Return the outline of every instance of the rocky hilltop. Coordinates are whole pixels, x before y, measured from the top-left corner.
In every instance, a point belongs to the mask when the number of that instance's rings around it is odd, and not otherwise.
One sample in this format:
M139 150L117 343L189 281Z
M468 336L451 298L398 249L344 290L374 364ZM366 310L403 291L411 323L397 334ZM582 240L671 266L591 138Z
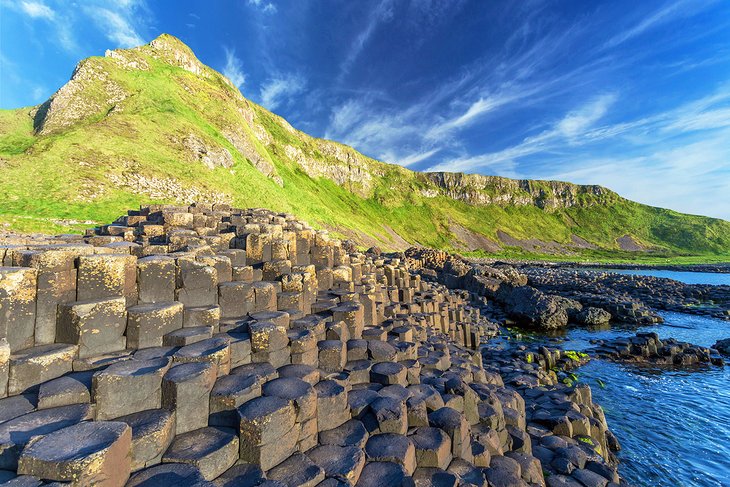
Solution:
M534 253L579 253L586 250L651 252L669 254L723 254L730 248L730 223L720 220L686 215L633 203L605 188L550 181L513 180L501 177L450 173L421 173L371 159L342 144L309 136L291 126L287 121L245 98L223 75L203 64L187 46L172 36L162 35L149 44L131 49L107 51L105 56L85 59L75 69L70 80L41 106L0 111L0 200L4 201L0 221L20 231L47 228L57 231L79 230L89 222L107 222L129 206L150 200L159 203L183 203L203 200L240 206L267 207L300 215L316 226L392 251L418 245L461 251L521 248Z

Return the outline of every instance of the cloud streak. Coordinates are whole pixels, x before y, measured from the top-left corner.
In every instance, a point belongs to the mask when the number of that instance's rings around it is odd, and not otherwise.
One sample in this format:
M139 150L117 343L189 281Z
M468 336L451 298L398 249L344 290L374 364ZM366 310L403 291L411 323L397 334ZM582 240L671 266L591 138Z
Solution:
M76 8L70 8L69 4L56 0L48 3L38 0L23 0L19 2L8 2L3 4L33 20L41 20L49 23L54 30L57 41L69 53L79 56L80 46L75 34L90 26L97 30L113 43L113 48L123 48L134 47L145 43L141 30L145 28L147 20L150 16L148 8L144 0L109 1L103 0L91 0L83 3Z
M225 47L224 46L225 58L226 61L221 73L228 78L235 86L241 89L246 80L241 61L235 56L235 50Z
M49 7L41 2L31 1L22 1L20 4L22 11L28 15L33 18L42 18L48 20L52 20L55 18L55 14L54 10Z
M89 16L95 19L96 24L106 37L114 43L116 47L126 48L135 47L146 43L133 24L132 15L132 9L122 9L115 11L106 8L92 7L88 7Z
M278 10L275 4L271 2L266 2L262 0L248 0L248 5L255 8L260 11L266 14L276 14Z
M351 44L346 56L340 66L340 72L338 78L339 83L348 74L352 66L360 55L380 23L385 22L393 18L393 5L392 0L381 0L377 5L370 13L364 28L360 31Z
M262 105L270 110L274 110L287 103L293 96L297 95L303 91L306 83L302 76L293 74L288 74L275 77L265 82L261 88L260 97Z
M605 48L612 48L646 33L652 29L684 17L689 17L698 13L710 5L715 1L677 0L666 3L663 7L647 16L633 26L611 37L604 45Z

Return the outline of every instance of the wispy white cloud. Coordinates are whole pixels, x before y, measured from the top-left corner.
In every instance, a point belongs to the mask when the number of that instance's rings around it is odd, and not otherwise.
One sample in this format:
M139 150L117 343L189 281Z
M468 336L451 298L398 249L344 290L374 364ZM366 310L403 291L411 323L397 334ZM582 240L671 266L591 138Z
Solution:
M526 138L520 143L500 151L467 157L459 157L451 160L443 161L429 168L428 171L439 171L472 172L489 167L507 164L510 168L514 168L514 164L518 159L547 150L557 145L563 145L570 142L581 143L578 137L591 128L607 111L616 98L615 94L603 94L589 101L577 109L568 113L548 129L537 134Z
M509 47L464 66L449 78L441 81L414 102L399 111L397 100L381 103L360 94L357 100L346 100L334 106L331 113L325 136L349 143L371 155L390 162L416 164L430 159L417 156L437 149L433 154L464 153L460 131L479 125L483 126L487 119L497 120L501 111L514 107L525 108L541 99L549 98L571 90L606 65L599 56L593 62L566 72L555 72L554 67L580 35L588 28L579 26L566 29L552 30L535 35L533 28L525 28L508 43ZM380 23L390 19L375 12L371 16L351 48L341 73L346 73L349 65L354 62ZM536 14L528 9L524 16L527 23L531 22ZM349 121L345 129L343 121Z
M23 1L19 3L22 11L31 17L36 18L43 18L49 20L53 20L55 17L55 11L48 6L41 2L37 1Z
M598 97L579 109L568 114L558 123L556 129L558 133L568 138L572 138L579 135L605 115L609 107L614 103L617 98L615 94L606 94Z
M374 110L372 106L372 100L365 96L354 99L350 99L335 107L332 111L328 128L325 137L343 142L357 148L370 156L390 162L394 162L404 156L400 155L413 150L402 142L409 138L415 140L420 130L419 126L411 123L412 113L422 111L420 107L411 109L401 112L391 112Z
M18 2L3 2L0 8L9 8L26 16L33 20L40 20L48 23L54 31L58 42L66 51L75 52L78 47L73 35L71 25L75 20L75 16L54 8L42 1L38 0L25 0Z
M272 78L262 85L260 95L262 105L271 110L275 110L282 104L286 102L292 97L302 92L305 87L305 81L302 76L294 74L287 74Z
M364 27L357 35L351 44L346 56L340 66L340 73L337 81L341 81L344 76L348 74L352 66L358 58L380 23L390 21L393 16L393 5L392 0L381 0L374 9L372 9L365 23Z
M468 108L462 113L441 123L436 125L429 130L427 136L432 139L436 139L453 130L467 125L474 121L482 115L491 111L503 104L506 101L497 97L479 97L479 99L470 104Z
M612 37L605 43L603 47L608 48L613 48L633 38L638 37L654 28L678 19L695 15L716 1L712 0L707 0L703 1L693 0L672 0L659 9L643 18L639 22L623 31L618 33Z
M23 14L34 20L42 20L48 22L55 31L56 41L67 51L75 55L79 55L79 40L75 34L81 30L81 24L86 28L90 26L98 30L114 44L109 47L120 48L134 47L145 43L141 30L146 26L150 16L145 0L122 0L118 1L102 0L91 0L84 2L79 5L73 4L73 9L65 2L58 0L23 0L19 2L3 2L3 7L7 7Z
M34 86L31 92L33 100L37 103L43 101L47 98L48 93L45 87L39 86Z
M246 80L246 77L243 70L242 62L235 56L235 50L225 47L224 47L226 63L221 73L228 78L234 85L240 89L244 84Z
M405 167L424 161L430 158L436 154L441 150L437 148L434 149L411 153L404 156L399 157L395 155L392 157L386 157L386 159L394 162Z
M730 88L722 85L716 92L648 116L612 124L601 124L617 101L616 94L600 95L567 114L548 128L499 151L454 158L429 167L430 171L488 172L510 177L526 177L564 180L587 184L602 184L633 200L697 214L706 214L727 219L730 215L730 199L717 197L730 191L730 144ZM540 164L523 164L530 156L541 159Z
M132 6L115 10L99 7L87 7L88 14L95 22L97 26L104 34L108 39L114 43L116 47L126 48L139 46L145 43L142 37L137 30L132 17Z
M278 10L274 3L261 0L248 0L248 5L253 7L259 10L264 13L269 14L275 14Z

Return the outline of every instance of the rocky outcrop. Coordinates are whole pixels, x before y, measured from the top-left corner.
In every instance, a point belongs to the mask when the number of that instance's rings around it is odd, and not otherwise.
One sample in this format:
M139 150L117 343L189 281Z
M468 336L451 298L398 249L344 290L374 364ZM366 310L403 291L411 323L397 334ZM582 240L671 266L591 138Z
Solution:
M646 363L657 365L692 366L703 364L724 365L724 361L717 351L671 338L662 340L657 333L638 333L633 337L602 341L595 341L596 345L590 352L601 357L623 362Z
M124 88L111 78L103 63L96 58L89 58L80 62L75 69L70 80L49 99L38 108L34 116L34 129L37 135L45 135L61 131L93 116L109 113L129 95Z
M712 347L722 354L730 357L730 338L726 339L718 340Z
M547 355L490 358L477 350L496 327L482 316L475 294L421 278L407 266L414 258L361 252L350 242L342 242L286 214L260 209L236 209L222 203L189 206L151 205L80 235L10 237L0 248L0 310L0 479L17 483L70 482L74 485L140 486L147 485L415 485L544 485L557 475L594 480L600 485L620 481L605 418L591 398L590 388L559 383L554 369L573 360L550 350ZM472 267L459 258L445 258L441 264L445 272L468 283ZM480 275L499 275L518 283L525 277L506 269L482 270Z
M189 134L183 141L184 146L188 151L192 159L201 163L211 170L220 167L229 168L233 166L234 162L233 157L227 149L220 147L214 147L210 144L205 142L199 137L193 134Z
M318 139L314 141L322 157L315 157L311 154L305 154L301 148L290 145L285 146L284 150L287 157L301 167L307 175L313 178L326 178L341 186L345 187L353 193L365 198L370 197L373 189L375 172L372 167L365 162L364 157L358 154L353 150L330 141Z
M207 75L208 68L199 61L191 49L175 37L167 34L162 34L148 44L148 49L153 57L164 60L166 62L179 67L198 76ZM145 49L145 45L143 47L137 49Z
M572 264L558 265L530 265L520 266L521 271L529 276L530 284L545 292L558 294L578 300L585 305L601 308L609 312L618 321L646 324L661 321L661 317L656 314L656 310L662 310L709 316L724 320L730 320L730 285L716 285L688 284L671 279L647 276L606 272L598 269L594 270L575 269Z
M473 174L438 172L426 173L426 177L439 188L440 192L448 197L476 205L486 205L490 204L523 206L532 205L548 210L577 206L582 207L597 205L604 205L616 200L618 196L609 190L597 185L582 186L564 182L552 181L515 180L496 176L488 176Z
M107 176L110 182L122 186L132 189L139 194L147 195L149 198L173 201L184 203L188 201L201 199L217 203L230 203L231 197L226 194L197 187L193 185L183 185L178 180L171 178L163 178L152 176L146 176L132 171L119 174L111 173Z
M223 135L234 147L240 154L244 157L260 172L266 176L272 178L281 186L283 182L280 176L279 177L273 163L269 157L259 152L248 134L241 129L231 129L224 131ZM256 123L254 126L258 126Z
M590 306L585 308L576 315L576 319L579 323L591 326L596 326L609 323L611 319L611 313L600 308Z
M523 325L545 330L558 329L566 326L568 322L571 303L567 300L558 296L546 294L530 286L502 286L496 296L509 315Z

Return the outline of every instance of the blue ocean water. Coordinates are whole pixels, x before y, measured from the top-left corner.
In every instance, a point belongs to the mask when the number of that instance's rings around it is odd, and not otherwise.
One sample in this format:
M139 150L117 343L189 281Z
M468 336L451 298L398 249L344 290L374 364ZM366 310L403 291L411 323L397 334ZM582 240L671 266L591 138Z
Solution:
M690 284L730 285L730 273L689 272L685 271L662 270L646 269L637 270L631 269L621 269L599 268L601 269L590 268L589 270L599 270L605 272L609 272L621 274L642 275L671 279Z
M689 370L619 364L594 358L589 364L578 369L579 380L592 386L594 400L603 406L610 427L624 448L619 453L621 475L635 486L730 486L730 367L704 366ZM662 339L670 337L704 346L711 346L718 339L730 337L730 323L716 319L679 313L662 313L666 323L638 328L616 326L599 330L572 328L567 331L562 348L580 350L591 347L591 339L609 339L632 335L639 331L655 331Z

